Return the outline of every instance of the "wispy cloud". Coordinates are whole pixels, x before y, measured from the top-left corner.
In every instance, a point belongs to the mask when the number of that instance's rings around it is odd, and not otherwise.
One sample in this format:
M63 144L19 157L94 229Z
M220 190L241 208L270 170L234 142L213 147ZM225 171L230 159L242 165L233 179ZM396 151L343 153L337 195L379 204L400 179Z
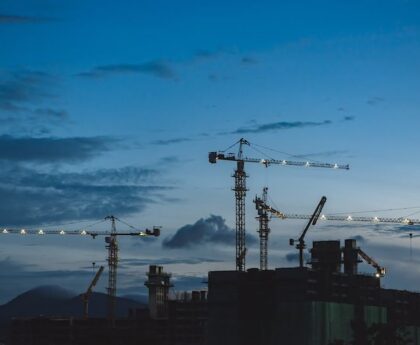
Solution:
M0 184L0 194L9 201L0 205L0 218L5 226L13 226L26 225L35 226L48 223L54 223L71 220L101 219L108 214L129 215L141 212L149 205L161 201L165 193L173 188L170 186L154 184L154 179L161 173L152 169L137 167L128 167L117 169L104 169L78 173L72 173L56 171L44 172L14 164L4 164L0 176L0 181L8 181Z
M38 17L26 16L16 15L0 14L0 25L3 24L25 24L38 23L49 22L53 20L52 18Z
M151 144L156 145L162 146L174 144L185 142L189 142L193 140L192 138L184 137L179 137L181 138L166 139L156 140L151 142Z
M118 140L113 138L105 137L78 137L62 138L46 137L42 138L26 137L15 137L7 135L0 135L0 160L19 162L33 162L44 163L67 162L67 163L84 161L107 151L110 150L110 145L115 144Z
M258 60L252 57L246 56L245 56L241 58L241 63L247 65L254 65L258 63Z
M168 63L163 61L158 61L157 60L139 64L122 64L104 65L98 66L89 71L80 73L77 75L81 77L92 78L101 78L114 75L123 74L141 74L150 75L162 79L166 79L170 80L176 79L176 74L172 66Z
M374 106L385 101L385 99L381 97L375 96L370 98L365 102L369 105L372 106Z
M346 121L351 121L355 120L355 116L344 116L343 120Z
M63 109L56 109L49 104L58 98L54 91L57 86L57 78L47 73L39 71L34 71L22 70L13 72L5 73L0 74L0 120L5 126L1 129L11 128L16 133L48 133L50 127L62 126L69 123L69 114ZM43 106L47 100L49 105Z
M320 122L304 121L294 121L290 122L284 121L268 123L259 125L255 125L248 127L243 127L229 133L232 134L236 134L257 133L261 133L273 131L293 129L300 128L315 127L324 126L332 124L332 121L328 120L325 120ZM222 133L225 134L227 133Z
M307 158L326 157L331 157L339 155L341 155L349 153L349 151L345 150L331 150L329 151L325 151L312 153L304 154L293 155L293 157L297 158L301 158L303 159Z

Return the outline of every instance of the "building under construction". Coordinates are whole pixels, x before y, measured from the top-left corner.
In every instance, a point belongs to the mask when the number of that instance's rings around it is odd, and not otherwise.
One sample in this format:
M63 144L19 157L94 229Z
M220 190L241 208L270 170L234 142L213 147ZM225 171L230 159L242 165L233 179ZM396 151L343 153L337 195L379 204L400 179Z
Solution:
M380 285L380 276L378 272L372 275L358 274L358 265L360 252L355 240L345 240L345 246L340 248L340 241L323 241L313 242L310 267L282 268L271 270L250 269L246 272L234 271L215 271L209 273L209 345L283 344L294 345L365 344L374 344L368 341L376 340L375 344L420 344L420 294L397 290L382 289ZM393 336L401 342L381 342L377 339L386 336L388 340Z

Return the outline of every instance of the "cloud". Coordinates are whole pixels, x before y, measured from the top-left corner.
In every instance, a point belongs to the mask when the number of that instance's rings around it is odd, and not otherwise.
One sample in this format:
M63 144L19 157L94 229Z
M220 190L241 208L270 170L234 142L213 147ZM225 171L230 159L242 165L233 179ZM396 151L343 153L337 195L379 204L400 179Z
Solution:
M74 220L102 219L109 214L120 216L131 215L143 211L148 205L158 202L162 202L165 192L173 188L169 186L157 185L152 182L160 173L151 169L136 167L129 167L118 169L107 169L78 173L55 172L45 173L18 165L3 164L0 176L0 193L7 202L0 205L0 217L3 226L13 226L28 225L33 226L50 223L58 223L63 221Z
M62 125L68 122L68 113L62 109L56 109L49 104L58 98L51 90L55 89L57 85L57 78L45 72L22 70L13 72L5 73L0 74L0 121L3 125L3 131L8 125L10 131L16 132L43 133L49 132L49 126L53 126ZM45 101L48 101L49 105L44 107Z
M51 98L54 96L47 90L54 82L54 78L48 73L37 71L28 71L19 71L0 76L0 110L2 110L14 112L27 110L26 106L29 103L38 102L47 98Z
M205 219L200 219L193 224L189 224L182 227L172 236L165 238L162 245L167 248L186 248L210 243L214 243L232 245L235 243L235 232L225 224L225 220L220 216L212 215ZM255 237L248 234L247 239L249 243L255 243L256 241Z
M316 127L329 125L333 122L329 120L325 120L320 122L305 121L301 121L287 122L285 121L269 123L260 125L255 125L251 127L243 127L236 130L229 134L236 134L257 133L261 133L273 131L283 130L299 128Z
M197 257L193 257L191 258L167 258L145 259L137 259L133 258L129 259L120 259L119 262L124 266L131 266L135 267L139 266L160 265L186 264L193 265L204 263L224 262L221 260L209 258Z
M355 117L353 116L344 116L343 120L346 121L351 121L355 120Z
M249 65L254 65L258 63L258 60L254 58L245 56L246 57L242 57L241 62L242 64Z
M376 97L372 97L367 100L366 103L371 106L374 106L385 101L385 99L384 98L375 96Z
M162 79L176 79L176 74L171 65L166 62L160 61L151 61L146 63L138 64L124 64L106 65L98 66L87 72L82 72L77 75L81 77L92 78L100 78L120 74L144 74L153 76Z
M52 21L53 20L49 18L35 17L28 16L12 15L0 14L0 25L3 24L23 24L40 23Z
M286 254L285 259L289 262L299 262L299 253L298 253L292 252L294 253L290 253ZM310 254L309 254L305 252L304 255L304 262L306 262L310 261Z
M181 138L165 139L152 141L151 144L156 145L162 146L174 144L185 142L189 142L193 140L192 139L187 137L179 137Z
M49 163L56 162L80 162L94 157L109 150L111 145L115 144L118 140L107 137L76 137L64 138L46 137L42 138L26 137L15 137L7 135L0 135L0 160L27 162Z
M297 158L305 159L305 158L324 157L331 157L339 155L347 154L350 151L344 150L333 150L329 151L324 151L320 152L312 153L297 155L292 155L292 157Z

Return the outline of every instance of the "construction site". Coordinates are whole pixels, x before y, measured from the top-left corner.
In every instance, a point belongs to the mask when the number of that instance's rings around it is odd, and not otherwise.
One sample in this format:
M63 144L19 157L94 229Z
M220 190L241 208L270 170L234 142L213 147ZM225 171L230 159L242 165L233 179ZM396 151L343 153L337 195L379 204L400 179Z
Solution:
M326 215L322 213L327 197L321 197L312 214L285 213L268 204L268 187L264 187L261 195L254 198L255 214L258 224L259 246L259 267L246 268L247 253L245 211L247 189L245 164L252 163L262 164L266 168L272 165L349 170L349 166L333 163L308 162L245 157L244 149L252 143L242 138L226 150L210 152L208 158L211 165L222 161L233 162L236 166L234 171L235 219L235 270L208 272L207 286L201 290L183 292L174 297L170 292L172 287L171 274L158 265L150 265L144 285L148 288L148 305L146 309L130 309L124 318L116 317L118 256L118 236L158 237L161 231L158 227L141 231L117 232L115 223L120 220L112 215L105 218L111 223L111 232L85 231L57 231L18 229L4 229L1 235L61 235L104 236L108 253L108 318L89 317L89 298L105 267L100 266L82 298L83 317L38 316L21 318L17 315L11 322L8 343L12 345L104 344L227 345L272 345L276 344L299 345L315 345L420 344L420 293L381 288L381 280L387 273L379 258L374 258L362 248L352 236L344 240L316 240L307 245L307 235L318 221L371 223L376 224L396 224L408 226L420 224L419 219L403 218ZM298 252L298 266L269 269L269 245L270 223L272 217L280 219L302 219L307 223L298 236L287 241ZM360 273L359 265L362 261L371 267L372 273ZM237 153L227 153L235 145L239 146Z

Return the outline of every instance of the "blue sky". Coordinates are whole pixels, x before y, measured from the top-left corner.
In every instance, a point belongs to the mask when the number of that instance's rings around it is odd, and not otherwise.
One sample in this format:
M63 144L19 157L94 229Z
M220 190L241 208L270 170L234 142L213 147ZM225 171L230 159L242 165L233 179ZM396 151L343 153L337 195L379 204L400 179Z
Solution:
M0 191L6 201L0 207L2 227L59 225L84 219L87 223L67 225L68 229L99 220L111 213L141 228L162 225L162 238L141 244L124 239L121 255L132 263L121 267L120 292L140 292L147 262L162 262L179 277L179 284L197 283L209 270L234 268L234 251L227 235L226 244L219 240L234 227L234 200L231 192L233 165L225 161L211 166L207 160L207 152L226 148L243 136L252 142L278 151L266 151L276 158L290 158L289 153L313 160L351 164L351 171L332 171L273 166L269 168L248 165L247 231L255 236L257 225L251 199L267 184L273 201L284 211L310 213L322 195L328 196L325 212L333 213L420 206L417 158L419 118L420 5L415 1L316 1L267 1L261 4L254 1L134 1L1 1L0 5L0 159L3 168L0 174ZM3 301L19 291L48 282L60 284L64 270L74 278L64 284L78 291L85 288L90 262L105 260L103 242L74 239L65 243L60 238L1 238L0 264L21 273L5 277L9 287L0 288ZM408 242L401 227L341 227L334 231L321 225L318 238L363 236L363 246L391 268L385 285L413 290L420 280L411 275L417 263L407 260ZM292 251L287 245L288 238L304 227L302 222L273 223L272 265L294 265L285 258ZM184 231L202 231L202 239L179 249L165 247L162 243L188 224L194 225ZM257 243L250 242L249 267L258 265ZM379 214L401 217L401 211ZM259 157L252 149L246 154Z

